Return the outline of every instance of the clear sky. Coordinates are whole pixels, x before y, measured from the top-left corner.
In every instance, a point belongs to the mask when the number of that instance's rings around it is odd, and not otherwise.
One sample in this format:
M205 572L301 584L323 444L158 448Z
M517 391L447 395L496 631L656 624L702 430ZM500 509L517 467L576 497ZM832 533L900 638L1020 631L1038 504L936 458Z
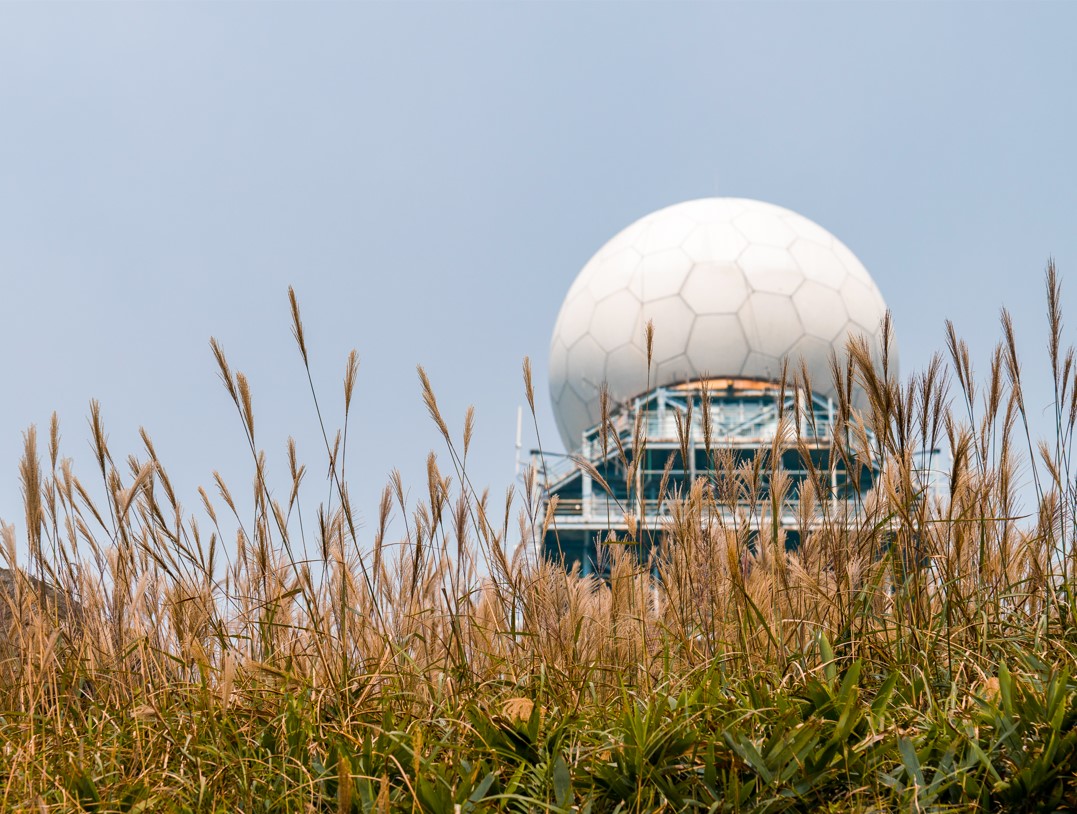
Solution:
M214 334L252 382L260 443L282 475L289 434L312 466L306 502L318 503L323 452L299 357L290 339L286 289L294 284L304 310L316 376L330 420L339 420L344 360L354 346L362 359L348 456L353 497L369 524L388 472L398 466L415 494L425 490L425 454L444 448L422 405L414 365L425 364L450 425L458 432L468 403L477 408L471 477L500 495L513 479L516 407L523 402L520 360L534 358L543 439L559 445L546 390L547 347L560 302L576 273L605 240L637 217L674 202L713 194L759 198L796 210L831 230L865 262L894 312L905 372L920 368L943 343L943 320L949 316L969 340L981 369L996 337L999 306L1011 308L1025 352L1029 407L1049 429L1042 272L1049 254L1059 261L1073 324L1077 325L1077 61L1075 4L385 4L0 4L0 516L23 527L17 467L23 429L60 413L66 454L90 478L88 400L101 400L115 454L139 453L137 428L145 425L188 506L216 468L241 492L253 473L237 418L216 375L207 340Z

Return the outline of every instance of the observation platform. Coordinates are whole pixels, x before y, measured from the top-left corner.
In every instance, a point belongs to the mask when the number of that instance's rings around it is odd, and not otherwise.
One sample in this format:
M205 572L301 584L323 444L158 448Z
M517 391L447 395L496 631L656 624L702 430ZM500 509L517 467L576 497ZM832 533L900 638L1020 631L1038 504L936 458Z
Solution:
M599 561L598 546L614 535L619 543L631 542L641 556L660 543L675 506L701 477L709 489L704 521L729 528L748 528L751 536L775 523L770 481L778 470L786 484L776 514L789 549L799 544L804 522L799 511L799 498L807 480L814 483L813 493L828 502L830 515L852 518L862 509L863 496L874 485L881 468L878 460L853 460L847 444L834 445L835 405L831 398L773 382L742 378L719 378L656 388L611 412L607 420L583 433L577 453L557 455L532 450L531 460L540 490L539 520L549 516L542 542L544 556L591 573ZM935 451L930 451L922 462L927 472Z

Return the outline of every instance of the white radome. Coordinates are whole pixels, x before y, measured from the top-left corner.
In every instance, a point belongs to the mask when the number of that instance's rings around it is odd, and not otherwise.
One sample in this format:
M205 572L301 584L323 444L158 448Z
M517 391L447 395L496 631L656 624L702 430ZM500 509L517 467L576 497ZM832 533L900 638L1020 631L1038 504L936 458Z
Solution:
M625 401L651 388L709 377L737 376L776 381L786 356L792 369L803 357L817 393L834 396L829 357L835 352L841 357L848 336L862 333L878 348L886 305L871 276L851 251L829 232L797 213L772 204L747 199L711 198L675 204L639 219L607 242L580 272L568 292L555 325L550 350L549 378L556 423L567 449L578 449L583 433L600 420L600 386L606 381L612 400ZM652 320L655 328L650 382L646 362L645 325ZM890 352L896 372L896 348Z

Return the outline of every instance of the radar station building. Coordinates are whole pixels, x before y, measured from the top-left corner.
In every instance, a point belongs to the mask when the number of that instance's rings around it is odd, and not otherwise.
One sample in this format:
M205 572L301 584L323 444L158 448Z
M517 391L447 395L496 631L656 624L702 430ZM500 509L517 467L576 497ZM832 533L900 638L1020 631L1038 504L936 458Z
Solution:
M782 504L780 521L789 547L798 544L797 485L812 472L825 474L830 499L856 504L877 478L878 469L831 459L837 395L831 371L831 357L844 358L848 338L858 334L880 348L886 304L872 277L852 252L828 231L797 213L771 204L748 199L712 198L679 203L641 218L610 239L581 270L565 297L551 338L549 371L552 405L566 453L532 452L542 511L553 507L542 539L543 555L590 573L600 560L598 548L612 533L622 540L633 536L644 549L659 543L669 503L660 492L684 494L700 476L716 482L716 459L738 464L777 447L781 466L794 486ZM783 416L797 415L800 444L776 440ZM780 380L786 363L790 372L806 369L811 385L810 393L790 376L784 387ZM864 393L852 391L853 407L865 407ZM647 354L647 324L653 325L650 365ZM890 347L891 370L896 370L896 348ZM739 522L731 512L719 522Z

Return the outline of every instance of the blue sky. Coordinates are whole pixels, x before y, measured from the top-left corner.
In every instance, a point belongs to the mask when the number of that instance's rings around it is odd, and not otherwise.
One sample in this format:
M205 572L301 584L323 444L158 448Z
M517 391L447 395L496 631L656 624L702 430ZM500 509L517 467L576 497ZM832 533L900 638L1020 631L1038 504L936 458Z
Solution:
M458 431L469 403L477 408L471 478L499 495L512 482L516 409L524 400L519 367L525 354L534 359L542 436L558 444L546 392L545 365L550 334L562 296L589 256L620 228L651 210L696 196L731 195L764 199L801 212L843 239L871 271L894 313L905 372L920 368L943 343L943 321L950 317L970 342L981 371L998 333L998 309L1011 308L1025 355L1029 407L1041 433L1050 429L1042 273L1048 255L1057 258L1072 314L1077 276L1077 62L1071 51L1077 8L1067 4L245 4L49 4L0 4L0 517L22 526L17 467L23 429L60 413L65 452L89 479L88 401L100 399L115 454L139 453L137 427L146 426L188 507L216 468L241 492L253 473L237 418L216 375L207 340L215 335L252 382L260 444L283 477L287 436L317 471L324 455L304 375L289 333L286 287L294 284L304 310L316 380L331 420L339 420L344 359L354 346L362 358L348 455L353 498L371 526L378 495L392 467L421 495L428 449L448 459L421 402L414 365L426 365L449 424ZM324 492L312 470L307 503Z

